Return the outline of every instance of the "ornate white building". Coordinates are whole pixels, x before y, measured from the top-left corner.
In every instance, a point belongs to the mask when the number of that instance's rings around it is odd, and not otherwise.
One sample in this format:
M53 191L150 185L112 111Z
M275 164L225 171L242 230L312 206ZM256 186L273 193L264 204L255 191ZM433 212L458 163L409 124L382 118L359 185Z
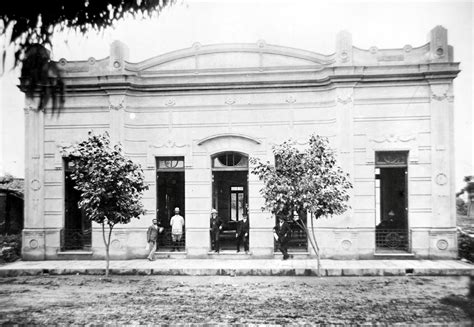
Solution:
M145 258L146 229L155 216L167 227L174 208L179 206L185 219L185 235L180 252L169 252L166 231L162 238L157 255L186 257L238 256L244 258L277 256L271 231L275 221L270 213L262 211L261 182L249 170L249 157L256 157L273 162L272 146L291 137L303 145L313 133L326 136L337 151L339 163L350 175L354 186L351 195L351 209L341 216L315 221L315 231L323 258L370 258L389 256L427 258L455 258L457 253L453 159L453 104L452 83L459 71L459 64L453 61L453 48L447 44L447 30L439 26L430 31L428 44L417 47L407 45L400 49L361 49L353 46L351 35L345 31L338 34L335 53L327 55L259 42L252 44L194 45L190 48L165 54L137 63L128 63L128 48L118 41L112 43L109 58L72 62L61 59L58 64L64 71L67 88L65 108L59 117L37 110L36 105L26 101L26 166L25 227L23 233L23 259L30 260L69 258L102 258L105 251L99 226L88 223L77 208L77 195L68 176L67 147L86 138L90 129L97 133L108 131L114 142L121 142L128 157L143 167L149 187L143 199L148 214L127 225L117 226L112 238L111 253L113 258ZM221 254L210 253L209 214L214 206L225 222ZM235 222L248 212L250 223L250 254L235 252ZM291 249L301 257L313 255L303 235L295 228Z

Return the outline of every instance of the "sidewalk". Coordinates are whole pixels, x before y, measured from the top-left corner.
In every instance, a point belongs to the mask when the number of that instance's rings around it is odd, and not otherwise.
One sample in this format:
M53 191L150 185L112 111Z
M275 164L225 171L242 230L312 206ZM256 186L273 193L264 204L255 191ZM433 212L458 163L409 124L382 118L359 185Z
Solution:
M160 259L151 262L144 259L134 260L116 260L110 261L111 274L134 275L193 275L197 276L216 275L242 276L246 275L265 276L317 276L317 261L313 259L292 259L285 261L274 259L256 259L244 260L222 259ZM455 275L474 276L474 265L456 260L321 260L321 276L393 276L416 275ZM0 277L48 274L53 275L80 274L105 274L105 260L56 260L54 261L20 261L0 266Z

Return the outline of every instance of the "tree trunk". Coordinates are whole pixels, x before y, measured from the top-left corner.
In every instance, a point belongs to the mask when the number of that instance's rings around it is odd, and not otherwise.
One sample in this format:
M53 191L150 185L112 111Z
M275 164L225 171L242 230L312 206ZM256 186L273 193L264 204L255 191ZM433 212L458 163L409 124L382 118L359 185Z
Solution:
M317 250L316 254L317 256L318 272L318 276L320 276L320 250L318 245L317 242L314 232L313 219L313 215L312 213L310 217L311 221L311 232L315 246Z
M109 255L109 251L111 235L113 227L114 226L109 224L109 227L108 242L105 235L105 224L103 221L102 226L103 238L105 246L106 254L106 272L105 276L108 277L109 275L109 264L110 260Z
M305 232L308 239L309 240L312 247L315 252L317 259L317 273L318 277L321 277L320 265L319 248L318 248L317 244L313 243L315 242L315 237L313 240L314 235L313 233L313 238L310 234L308 230L308 228L304 223L304 222L299 219L298 222L300 222L301 226Z

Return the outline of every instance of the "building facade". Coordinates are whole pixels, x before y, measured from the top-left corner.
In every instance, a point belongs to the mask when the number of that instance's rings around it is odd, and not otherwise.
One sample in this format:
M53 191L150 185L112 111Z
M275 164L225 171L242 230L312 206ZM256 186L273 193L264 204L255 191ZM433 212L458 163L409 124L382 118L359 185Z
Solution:
M354 46L349 32L338 33L335 53L328 55L258 42L254 44L194 45L190 48L165 54L137 63L128 62L128 48L118 40L111 45L110 56L104 59L72 62L61 59L58 65L63 69L67 88L65 108L59 116L38 110L33 100L26 100L26 151L25 226L23 232L23 259L30 260L85 258L103 258L105 251L99 226L88 222L77 207L78 196L69 177L68 147L85 139L90 129L99 134L107 130L113 141L122 143L127 156L143 167L149 187L142 198L148 213L127 225L117 226L112 237L111 258L145 258L146 230L153 218L158 218L165 227L157 254L185 257L238 256L242 258L277 257L272 232L275 220L271 213L262 211L263 200L259 192L263 185L251 171L249 158L254 157L273 162L272 146L291 138L304 147L311 134L326 136L337 153L339 165L349 174L354 187L351 192L350 209L343 215L315 220L314 227L323 258L373 258L386 255L423 258L455 258L457 253L453 159L453 104L452 83L458 72L458 63L453 62L453 49L447 42L447 30L438 25L429 34L427 44L417 47L407 45L400 49L361 49ZM168 242L169 221L176 206L185 220L185 233L178 252L171 252ZM224 223L221 254L210 253L209 219L211 208L216 208ZM250 223L249 254L235 252L235 224L244 214L248 214ZM303 234L294 227L292 250L302 256L314 255Z

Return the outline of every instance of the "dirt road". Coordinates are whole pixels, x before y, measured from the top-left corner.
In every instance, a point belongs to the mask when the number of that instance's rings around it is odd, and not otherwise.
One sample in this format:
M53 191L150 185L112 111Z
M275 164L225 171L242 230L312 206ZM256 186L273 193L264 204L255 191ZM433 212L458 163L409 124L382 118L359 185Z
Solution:
M240 277L218 276L198 277L176 276L113 276L109 281L100 276L37 276L32 277L0 278L0 323L33 324L159 324L189 323L298 324L311 323L350 324L442 323L456 325L470 325L474 319L474 301L468 299L468 277L328 277L324 278L310 277Z

